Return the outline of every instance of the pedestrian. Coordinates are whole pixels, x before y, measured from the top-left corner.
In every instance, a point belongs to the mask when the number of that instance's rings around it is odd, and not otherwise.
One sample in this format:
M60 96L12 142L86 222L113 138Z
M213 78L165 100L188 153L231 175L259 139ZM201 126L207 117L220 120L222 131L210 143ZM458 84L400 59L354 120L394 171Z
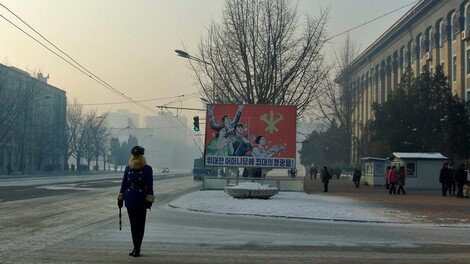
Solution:
M297 169L295 168L291 168L290 176L293 178L295 178L297 174Z
M399 187L398 188L397 193L399 194L403 193L403 195L406 195L406 193L403 186L405 185L405 171L404 166L400 166L398 171L398 175L397 182Z
M390 183L389 185L388 178L388 174L391 169L391 166L387 166L386 168L386 172L384 178L385 184L385 188L388 189L389 189Z
M136 257L140 256L142 240L144 235L147 209L150 209L154 201L153 180L153 171L151 166L147 165L146 159L144 156L145 148L138 146L134 146L131 150L131 156L128 164L125 169L121 186L118 198L118 207L122 208L124 202L127 209L131 228L131 232L134 249L128 254L131 256Z
M316 166L315 166L313 170L313 173L314 179L317 179L318 170Z
M461 164L459 168L456 170L455 175L455 179L457 186L458 191L457 192L457 196L458 198L462 198L464 197L463 192L464 183L467 179L467 173L465 170L465 165L463 164Z
M443 165L443 166L440 171L439 180L440 184L441 182L442 194L443 196L447 196L447 192L450 188L449 189L451 182L451 172L449 168L448 169L448 164L446 161Z
M397 181L397 175L396 166L392 166L391 169L388 174L388 181L390 186L389 187L389 194L393 194L392 193L396 195L396 186L395 188Z
M455 173L456 169L455 168L455 163L452 162L449 167L449 169L451 173L451 175L449 187L449 195L452 196L456 196L456 188Z
M13 171L12 167L10 163L9 162L7 166L7 170L8 176L9 174L10 176Z
M312 179L314 172L314 167L313 164L310 168L309 173L310 179Z
M331 175L328 171L328 169L325 165L322 170L320 172L320 177L323 184L324 188L323 192L328 192L328 188L329 180L331 179Z
M355 168L353 172L353 181L357 189L358 187L359 189L360 184L360 180L362 175L361 170L360 170L356 168Z

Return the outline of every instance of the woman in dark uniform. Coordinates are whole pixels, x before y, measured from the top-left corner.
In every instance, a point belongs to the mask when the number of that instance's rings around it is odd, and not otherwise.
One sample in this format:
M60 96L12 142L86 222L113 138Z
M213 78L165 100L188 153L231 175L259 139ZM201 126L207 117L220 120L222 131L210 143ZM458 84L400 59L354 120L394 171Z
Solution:
M125 169L119 195L118 196L118 204L119 208L122 208L124 201L127 209L130 223L133 243L134 247L132 252L128 255L135 257L140 256L142 242L144 234L147 209L150 209L154 201L153 182L153 171L151 166L147 165L144 155L143 157L145 149L139 146L134 146L131 150L132 155L129 161L129 165Z

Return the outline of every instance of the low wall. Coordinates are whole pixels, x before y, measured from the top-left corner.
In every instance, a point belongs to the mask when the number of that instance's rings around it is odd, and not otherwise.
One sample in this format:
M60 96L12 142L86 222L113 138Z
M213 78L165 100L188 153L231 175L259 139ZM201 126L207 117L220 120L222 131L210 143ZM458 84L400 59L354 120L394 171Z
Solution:
M202 190L224 190L225 187L231 184L235 184L243 182L256 182L273 187L277 187L281 191L295 191L304 192L304 182L303 178L275 177L258 178L242 177L207 177L203 177Z

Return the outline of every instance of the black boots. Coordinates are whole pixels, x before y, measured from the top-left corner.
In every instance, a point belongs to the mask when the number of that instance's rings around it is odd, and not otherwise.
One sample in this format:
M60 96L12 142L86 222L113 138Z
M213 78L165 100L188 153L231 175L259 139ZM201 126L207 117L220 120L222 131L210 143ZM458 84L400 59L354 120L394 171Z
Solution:
M140 256L140 249L138 249L134 248L132 252L129 253L129 256L138 257Z

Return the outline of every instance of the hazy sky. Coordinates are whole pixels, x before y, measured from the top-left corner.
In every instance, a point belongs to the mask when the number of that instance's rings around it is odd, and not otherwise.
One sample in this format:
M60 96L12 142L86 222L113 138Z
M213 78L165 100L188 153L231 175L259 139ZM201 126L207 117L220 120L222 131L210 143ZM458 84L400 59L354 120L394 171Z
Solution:
M32 72L39 71L50 76L48 83L66 91L69 103L76 99L88 108L96 108L100 112L113 111L126 108L143 116L152 115L159 110L154 106L165 104L175 100L178 95L190 96L198 91L186 60L177 56L173 50L186 48L189 53L196 53L198 41L205 33L205 28L213 20L218 21L224 4L224 0L49 0L0 0L1 4L8 8L54 44L94 74L121 92L137 101L155 99L143 102L150 110L128 103L120 96L99 84L62 60L9 23L3 17L8 19L47 45L47 43L30 30L2 6L0 6L0 62ZM416 1L410 0L299 0L299 13L317 16L321 7L331 6L330 16L327 28L330 35L335 35L370 20ZM364 49L378 37L409 9L412 5L352 31L350 36ZM192 99L172 103L171 106L180 106L188 108L201 108L197 96ZM340 47L344 40L343 36L333 39L327 47L331 56L331 49ZM185 110L182 114L191 117L197 113Z

